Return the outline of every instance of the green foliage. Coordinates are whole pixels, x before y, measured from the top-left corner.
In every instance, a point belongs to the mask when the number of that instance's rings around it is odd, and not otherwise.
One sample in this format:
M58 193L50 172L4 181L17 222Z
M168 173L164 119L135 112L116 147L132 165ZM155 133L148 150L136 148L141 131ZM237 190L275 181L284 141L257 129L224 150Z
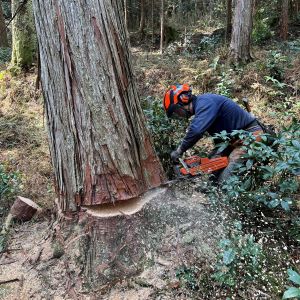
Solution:
M299 53L300 51L300 39L299 38L292 41L288 41L285 46L285 47L288 46L289 51L296 53Z
M280 51L274 50L270 50L272 51L269 51L266 63L266 66L269 72L270 76L271 79L271 77L279 81L283 81L284 77L284 71L288 60L287 56L283 55Z
M230 98L231 96L232 98L232 93L233 85L234 81L230 78L230 76L229 72L222 72L219 83L216 86L216 91L217 93Z
M287 85L284 83L280 82L276 79L274 77L266 76L265 77L266 82L267 82L271 81L274 87L278 89L282 89Z
M21 177L19 172L12 172L7 169L3 164L0 164L0 219L3 218L7 211L11 203L10 201L11 201L14 196L19 190L21 181Z
M219 45L221 41L221 36L217 34L216 35L208 36L203 37L203 38L200 42L198 50L200 52L207 51L211 51L213 50Z
M230 287L239 286L247 282L253 281L260 275L264 254L261 245L255 242L254 236L249 234L244 235L241 229L241 223L236 222L229 239L222 239L219 246L222 250L218 256L218 261L215 267L215 273L211 276L220 283Z
M11 48L0 48L0 64L2 64L10 61L11 57Z
M241 206L253 206L262 204L270 208L281 208L287 211L296 204L296 194L299 189L299 183L297 179L297 175L300 171L300 145L299 141L300 135L300 125L296 122L284 129L275 139L266 134L262 135L262 141L256 141L254 136L250 132L236 131L229 138L224 132L216 136L224 141L218 145L223 148L229 143L229 139L233 137L237 137L243 141L245 153L243 156L244 162L238 165L235 171L235 176L232 176L222 187L228 201L236 201Z
M11 3L7 1L8 2L2 1L0 3L2 6L4 17L7 19L11 18Z
M282 299L288 299L295 298L300 299L300 276L298 273L291 269L288 269L289 280L293 282L295 284L299 286L298 288L296 287L290 287L285 291Z
M275 16L271 14L270 15L270 11L269 7L261 7L261 8L257 10L256 15L255 13L254 24L252 34L252 38L253 42L257 44L261 44L273 37L274 33L275 32L271 30L271 25L273 22Z
M180 280L181 286L185 287L192 290L198 290L199 288L197 281L198 277L197 273L195 268L188 267L186 266L182 266L176 270L176 277Z
M18 190L20 179L20 174L17 172L8 172L4 165L0 164L0 201L13 195Z
M148 129L150 130L154 143L155 149L161 161L166 172L171 176L172 170L172 165L170 159L170 152L177 148L182 136L184 135L184 131L187 125L187 122L183 120L179 121L175 120L169 120L166 115L164 110L162 107L162 103L160 99L153 99L152 97L148 97L144 104L144 111L146 116Z

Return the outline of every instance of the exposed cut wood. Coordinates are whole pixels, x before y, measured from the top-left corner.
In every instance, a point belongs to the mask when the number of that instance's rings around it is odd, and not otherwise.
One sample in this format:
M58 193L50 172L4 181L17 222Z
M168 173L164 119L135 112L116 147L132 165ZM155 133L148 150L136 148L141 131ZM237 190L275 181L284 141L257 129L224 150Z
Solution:
M154 190L151 190L141 197L134 199L129 200L125 202L118 202L114 204L109 204L97 206L90 207L86 207L87 209L87 213L93 216L101 218L113 217L125 215L132 215L140 211L143 207L146 204L154 198L159 196L166 191L166 188L158 188Z
M21 221L29 221L34 215L37 211L42 209L39 206L31 200L30 199L19 196L18 196L11 208L10 210L10 214L15 218Z

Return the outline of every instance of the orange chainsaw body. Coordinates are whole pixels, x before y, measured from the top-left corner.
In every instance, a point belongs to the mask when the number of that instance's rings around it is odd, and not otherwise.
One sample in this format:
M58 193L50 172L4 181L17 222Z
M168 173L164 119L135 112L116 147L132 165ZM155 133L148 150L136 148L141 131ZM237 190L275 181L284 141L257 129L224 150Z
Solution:
M180 168L180 173L185 176L188 175L195 176L202 173L209 174L215 171L217 171L223 169L227 167L229 162L227 157L208 158L202 158L198 156L191 156L191 157L184 159L185 167Z

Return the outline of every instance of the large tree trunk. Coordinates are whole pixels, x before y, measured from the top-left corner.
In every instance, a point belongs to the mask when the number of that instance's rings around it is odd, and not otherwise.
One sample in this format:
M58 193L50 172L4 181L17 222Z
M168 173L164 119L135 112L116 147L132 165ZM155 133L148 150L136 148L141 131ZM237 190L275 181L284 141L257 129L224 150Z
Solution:
M233 28L230 47L231 55L235 62L247 62L251 60L250 47L252 28L252 16L253 0L241 0L236 2L234 17Z
M2 1L0 1L0 47L8 47L8 41L6 29L5 21L2 8Z
M164 177L161 165L153 149L149 134L146 129L145 120L133 76L127 36L122 13L123 2L105 0L99 1L87 0L83 6L81 1L63 0L34 0L34 5L40 52L42 85L45 99L51 153L55 174L60 208L64 211L73 210L82 205L90 206L136 198L150 188L160 185Z
M12 14L14 15L18 9L18 11L12 23L12 42L13 46L12 53L12 61L11 59L12 66L23 68L27 68L31 67L33 63L36 56L36 38L34 21L32 9L32 0L25 1L21 0L12 0Z
M282 0L281 14L280 29L280 36L282 40L287 40L288 36L288 30L289 12L289 0Z

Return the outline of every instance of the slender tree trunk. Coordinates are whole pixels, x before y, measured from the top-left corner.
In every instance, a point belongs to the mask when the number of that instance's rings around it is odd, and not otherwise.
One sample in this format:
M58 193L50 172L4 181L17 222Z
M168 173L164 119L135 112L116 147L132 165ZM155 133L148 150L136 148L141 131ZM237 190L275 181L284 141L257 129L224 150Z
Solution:
M124 0L124 20L126 28L128 28L128 11L127 4L127 0Z
M252 18L253 0L240 0L236 2L234 18L233 28L230 47L231 55L235 62L248 62L251 60L250 47L251 42L252 22Z
M226 42L228 42L230 41L230 37L232 30L232 0L227 0L227 12L226 29Z
M154 0L152 0L151 3L151 15L152 31L152 51L154 48L154 35L155 31L154 20Z
M17 14L12 23L12 58L11 62L12 66L23 68L27 68L31 67L36 57L36 49L37 49L35 28L32 7L32 0L27 0L23 6L24 0L12 0L12 16L18 10Z
M288 36L288 30L289 12L289 0L282 0L281 13L280 36L282 40L287 40Z
M8 41L6 29L5 21L2 8L2 1L0 1L0 47L8 47Z
M50 148L55 175L60 208L64 211L73 210L78 206L85 205L90 206L136 198L150 188L160 185L163 178L163 171L152 146L150 136L146 129L145 120L134 80L124 19L121 13L123 6L122 2L105 0L99 1L87 0L87 5L83 6L80 1L66 0L34 0L36 22L40 51L42 87L44 94L49 134Z
M160 53L163 54L164 48L164 31L165 27L164 20L165 22L164 13L164 0L161 0L161 30L160 47Z
M141 15L140 19L139 32L143 35L144 35L145 25L145 0L141 0L140 7Z

